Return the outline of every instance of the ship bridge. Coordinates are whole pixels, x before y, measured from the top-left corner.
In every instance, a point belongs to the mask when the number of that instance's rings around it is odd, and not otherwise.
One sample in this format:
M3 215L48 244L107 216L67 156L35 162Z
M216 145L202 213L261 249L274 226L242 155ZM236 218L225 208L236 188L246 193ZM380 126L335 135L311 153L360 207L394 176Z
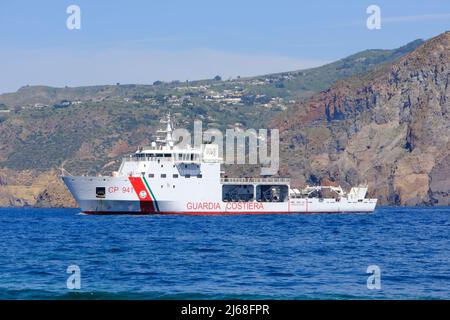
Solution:
M125 176L148 175L148 177L186 176L190 178L191 174L202 178L205 172L208 176L220 176L220 166L222 159L219 154L219 148L217 144L204 144L197 146L186 145L182 146L176 145L173 136L173 129L170 114L168 114L167 119L160 121L166 124L166 129L156 131L160 134L164 134L164 137L159 136L151 145L150 147L140 148L133 154L122 158L120 169L112 175ZM216 166L204 168L206 164L216 164Z
M150 147L145 148L139 148L135 153L123 158L122 157L123 162L155 162L159 163L164 161L168 161L176 163L191 163L200 164L203 162L221 162L222 160L219 155L218 144L203 144L197 147L192 147L188 145L181 147L175 145L173 137L173 127L170 114L168 114L166 120L161 120L162 123L166 123L166 129L156 131L166 135L163 137L159 137L154 141Z
M179 148L163 149L151 148L143 150L139 150L135 153L121 159L124 162L158 162L168 161L176 163L195 163L199 164L203 162L221 162L222 159L218 155L218 146L214 144L202 145L200 148L193 148L189 147L185 148Z

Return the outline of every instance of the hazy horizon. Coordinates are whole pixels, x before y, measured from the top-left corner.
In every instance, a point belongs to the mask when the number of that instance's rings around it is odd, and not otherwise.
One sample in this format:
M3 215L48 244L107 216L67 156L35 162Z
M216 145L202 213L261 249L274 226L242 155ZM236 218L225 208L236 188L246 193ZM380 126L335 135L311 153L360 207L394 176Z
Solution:
M33 3L20 0L13 3L0 2L0 35L3 45L0 54L0 67L5 76L0 81L0 93L13 92L26 85L43 85L56 87L101 85L121 83L138 84L150 84L157 80L165 81L210 79L219 74L225 79L304 69L319 66L367 49L390 49L397 48L417 39L429 39L447 30L450 19L450 4L435 0L424 3L413 3L403 0L393 3L383 0L376 3L381 9L381 30L369 30L365 24L369 15L365 11L372 1L351 1L344 5L321 0L312 3L284 0L275 3L267 1L250 1L243 3L233 0L226 3L211 3L207 1L197 1L193 4L175 0L167 2L119 1L112 3L105 1L63 1L56 3L49 0ZM65 12L71 4L79 6L81 13L81 29L69 30L65 24L70 14Z

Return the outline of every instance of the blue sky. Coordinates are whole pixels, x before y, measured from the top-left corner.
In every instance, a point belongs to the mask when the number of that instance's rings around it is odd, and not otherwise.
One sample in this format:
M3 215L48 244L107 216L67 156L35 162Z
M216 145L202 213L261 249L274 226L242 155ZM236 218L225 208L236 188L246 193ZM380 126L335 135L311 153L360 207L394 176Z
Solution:
M298 1L279 0L275 1L234 1L176 1L170 0L158 1L118 0L24 1L20 0L10 1L0 0L0 37L1 41L0 60L0 93L14 91L25 84L36 85L67 86L125 83L151 83L156 80L187 80L211 78L218 73L225 78L299 69L320 65L368 48L395 48L418 38L427 39L450 29L450 1L441 0L415 1L394 0ZM382 30L367 30L366 25L366 7L375 3L381 8ZM67 8L71 3L81 7L81 30L70 30L66 28Z

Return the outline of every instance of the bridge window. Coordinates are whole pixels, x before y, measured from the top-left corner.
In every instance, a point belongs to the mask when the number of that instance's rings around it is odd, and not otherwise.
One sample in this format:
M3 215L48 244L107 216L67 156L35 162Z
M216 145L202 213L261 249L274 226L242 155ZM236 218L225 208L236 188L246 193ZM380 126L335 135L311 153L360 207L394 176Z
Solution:
M190 174L186 174L185 177L186 178L190 178Z
M202 174L198 174L197 177L198 178L202 178Z
M161 178L166 178L166 174L161 174Z
M150 178L154 178L154 174L153 173L149 173L151 174L148 174L149 179Z
M173 174L173 178L178 178L178 174Z

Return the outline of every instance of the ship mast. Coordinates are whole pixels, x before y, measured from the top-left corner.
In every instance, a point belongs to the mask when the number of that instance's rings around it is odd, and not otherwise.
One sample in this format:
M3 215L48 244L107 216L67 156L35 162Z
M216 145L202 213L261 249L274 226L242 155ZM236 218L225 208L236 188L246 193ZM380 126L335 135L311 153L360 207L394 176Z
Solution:
M168 113L165 119L160 120L161 123L165 123L166 125L166 129L164 130L158 130L157 133L161 133L165 134L165 138L162 138L158 137L156 141L164 146L168 147L172 149L174 145L173 135L172 137L173 128L170 113Z

